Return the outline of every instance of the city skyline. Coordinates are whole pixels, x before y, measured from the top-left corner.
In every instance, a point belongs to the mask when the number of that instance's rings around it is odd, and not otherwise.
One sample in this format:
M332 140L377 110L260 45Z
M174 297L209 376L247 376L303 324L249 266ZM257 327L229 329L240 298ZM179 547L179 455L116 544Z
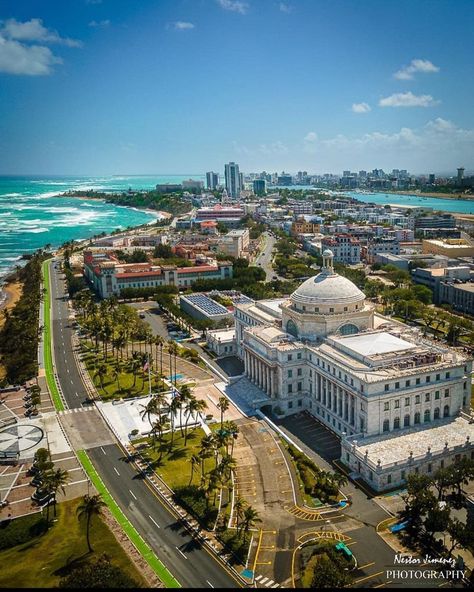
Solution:
M1 174L135 174L156 171L178 174L184 170L221 170L222 162L237 161L242 170L303 170L335 173L343 170L408 168L415 174L446 174L460 166L472 171L474 159L474 116L470 107L474 87L471 72L473 9L471 2L434 2L338 2L226 0L142 2L137 6L121 0L76 0L65 6L55 0L18 3L8 0L0 8L0 148Z

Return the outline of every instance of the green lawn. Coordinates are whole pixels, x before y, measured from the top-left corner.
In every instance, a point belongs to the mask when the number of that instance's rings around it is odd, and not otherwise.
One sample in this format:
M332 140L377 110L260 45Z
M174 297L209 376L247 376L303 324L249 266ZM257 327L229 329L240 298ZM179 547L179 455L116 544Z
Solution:
M188 430L188 439L186 445L179 429L175 431L173 446L171 453L168 451L171 438L171 433L164 434L164 441L162 445L163 453L162 459L158 461L160 450L158 443L155 451L150 447L146 449L144 456L152 462L156 473L164 480L171 489L182 486L188 485L191 477L191 465L190 460L193 454L198 454L201 440L205 435L203 430L200 428L192 431ZM200 467L196 467L194 471L193 479L192 483L196 485L200 484ZM207 472L216 466L213 458L205 459L205 471ZM149 443L150 439L145 440Z
M97 355L91 352L88 352L83 355L83 360L94 384L102 398L106 400L116 397L123 398L139 397L149 394L149 388L148 373L139 370L135 381L133 374L127 370L125 362L120 365L120 371L118 379L114 377L113 371L117 364L116 359L109 355L106 363L108 372L103 378L103 384L101 385L100 378L95 374L97 366L105 361L101 354ZM151 386L153 392L167 390L166 385L155 376L151 376Z
M50 259L43 262L42 266L44 289L45 287L44 300L44 330L43 334L44 340L43 348L45 373L49 391L53 400L54 405L57 411L64 411L64 406L57 386L55 381L52 358L52 341L50 310L50 298L49 269Z
M97 557L106 552L113 564L123 569L127 574L145 588L146 583L105 523L96 517L92 519L91 534L91 542L95 552L91 555L88 554L85 532L85 522L80 523L76 516L76 509L81 499L70 501L58 504L58 521L52 526L48 532L25 543L0 552L0 588L50 588L58 586L61 573L65 572L68 564Z

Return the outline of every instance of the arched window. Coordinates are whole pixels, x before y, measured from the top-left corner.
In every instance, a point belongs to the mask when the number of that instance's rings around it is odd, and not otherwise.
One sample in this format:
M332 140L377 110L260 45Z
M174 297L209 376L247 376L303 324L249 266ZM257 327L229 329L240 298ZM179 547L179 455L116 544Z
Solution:
M356 325L349 323L348 323L339 328L339 333L342 335L352 335L358 333L359 331L358 327Z
M425 423L430 421L431 419L431 417L430 410L426 409L424 413L424 421Z
M405 415L404 418L404 427L409 427L410 425L410 415Z
M400 419L401 418L397 417L394 419L394 423L393 428L395 429L399 429L400 427Z
M450 406L446 405L444 407L443 417L449 417L450 409L449 411L449 407Z
M420 413L418 412L416 412L414 418L414 424L419 424L420 422Z
M293 320L290 319L287 323L286 330L289 334L295 337L298 337L298 332L297 327Z
M383 432L385 432L389 431L389 420L387 419L388 420L384 420L383 425Z
M434 418L435 420L440 418L440 409L438 406L436 409L435 407L434 414Z

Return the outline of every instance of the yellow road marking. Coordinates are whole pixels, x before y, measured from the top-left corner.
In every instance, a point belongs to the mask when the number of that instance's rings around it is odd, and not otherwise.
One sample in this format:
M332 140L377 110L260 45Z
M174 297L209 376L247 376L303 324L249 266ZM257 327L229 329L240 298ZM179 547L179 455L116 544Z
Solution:
M375 564L375 562L371 562L359 567L358 569L362 569L361 570L371 566Z
M381 571L376 573L375 573L360 579L355 580L355 582L353 582L357 584L367 580L378 576L383 574L385 572Z

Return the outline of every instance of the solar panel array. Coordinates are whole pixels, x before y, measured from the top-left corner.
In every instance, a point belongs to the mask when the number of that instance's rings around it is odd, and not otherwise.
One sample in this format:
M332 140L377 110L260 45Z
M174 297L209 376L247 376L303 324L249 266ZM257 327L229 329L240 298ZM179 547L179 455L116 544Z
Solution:
M208 315L217 315L228 314L229 311L223 306L216 302L210 298L202 294L196 294L192 295L187 295L185 298L195 306L199 308L203 311Z

